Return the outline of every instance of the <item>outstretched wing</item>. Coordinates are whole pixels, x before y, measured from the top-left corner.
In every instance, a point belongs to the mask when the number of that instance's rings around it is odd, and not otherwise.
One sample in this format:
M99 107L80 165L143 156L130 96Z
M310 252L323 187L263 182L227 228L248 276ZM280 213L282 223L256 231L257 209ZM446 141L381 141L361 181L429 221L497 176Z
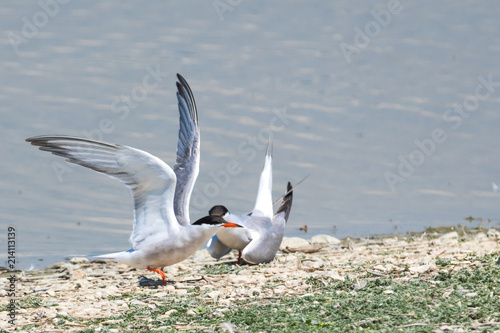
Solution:
M265 160L264 167L261 173L258 192L255 205L253 210L251 214L253 216L263 216L267 217L271 219L273 215L272 194L272 147L269 143L267 150Z
M174 211L179 223L185 225L190 224L189 209L190 198L199 172L200 156L200 130L198 124L198 116L194 96L187 82L181 75L177 74L178 79L177 86L178 92L177 92L179 115L179 122L180 124L176 163L173 168L178 180L175 190L174 203Z
M288 182L287 187L287 191L278 210L277 210L273 219L273 223L283 219L286 224L287 221L291 210L293 198L293 188L290 182Z
M160 159L146 152L130 147L79 138L64 136L39 136L25 139L33 145L40 146L40 150L51 152L55 155L63 157L69 162L81 165L116 179L126 185L132 191L134 202L134 225L130 240L132 246L135 250L146 237L178 227L172 209L172 203L176 176L170 167Z

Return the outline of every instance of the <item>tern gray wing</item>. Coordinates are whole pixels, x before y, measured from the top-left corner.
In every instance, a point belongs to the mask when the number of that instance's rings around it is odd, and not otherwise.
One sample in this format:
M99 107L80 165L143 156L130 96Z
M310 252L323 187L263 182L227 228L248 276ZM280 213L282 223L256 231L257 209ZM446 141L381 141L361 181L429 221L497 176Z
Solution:
M180 125L178 142L176 163L173 169L177 177L177 184L175 189L174 202L174 212L180 224L186 225L190 224L189 210L190 198L199 172L200 156L200 130L198 124L198 115L194 96L187 82L181 75L177 74L179 82L176 83L178 91L177 93Z
M130 237L132 248L136 249L144 239L162 232L167 232L172 228L179 227L172 211L172 203L176 178L172 169L160 159L146 152L130 147L85 139L65 136L39 136L25 139L33 145L39 146L41 150L50 152L55 155L65 157L67 162L78 164L104 174L118 180L127 186L133 194L134 206L134 222L133 231Z

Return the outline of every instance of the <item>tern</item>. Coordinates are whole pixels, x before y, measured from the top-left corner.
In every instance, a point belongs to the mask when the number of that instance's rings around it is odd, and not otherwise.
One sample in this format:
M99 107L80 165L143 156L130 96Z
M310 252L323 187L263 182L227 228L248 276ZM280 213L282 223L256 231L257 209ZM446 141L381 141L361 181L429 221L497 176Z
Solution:
M190 198L199 169L200 130L199 132L197 110L193 94L185 79L178 74L177 93L180 121L179 137L176 163L173 169L162 160L144 151L127 146L68 136L41 136L31 137L26 140L40 149L65 158L67 162L78 164L118 180L130 189L134 205L134 217L133 230L129 239L131 246L131 250L95 256L97 258L113 259L133 267L157 272L165 283L166 274L160 269L186 259L221 228L236 228L240 225L226 221L220 216L206 216L190 224L189 207Z
M212 257L219 259L233 249L239 250L238 265L242 257L247 262L253 264L266 263L273 260L282 242L285 226L292 208L293 191L291 183L287 183L287 191L278 210L273 215L272 186L272 157L270 145L268 147L263 170L260 179L256 202L253 210L247 214L239 215L231 214L225 206L221 205L217 205L211 208L209 212L210 216L221 217L225 220L243 226L243 228L231 229L221 229L210 239L207 245L208 250Z

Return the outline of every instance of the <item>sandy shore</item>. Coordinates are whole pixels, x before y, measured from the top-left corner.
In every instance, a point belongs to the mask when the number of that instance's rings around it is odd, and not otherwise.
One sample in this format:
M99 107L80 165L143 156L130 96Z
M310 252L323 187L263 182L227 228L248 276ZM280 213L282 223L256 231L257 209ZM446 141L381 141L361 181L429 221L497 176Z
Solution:
M340 280L347 278L354 279L370 273L374 276L384 277L393 272L405 269L404 276L409 279L437 274L439 268L436 264L437 259L451 259L451 270L476 265L474 260L459 260L474 254L479 256L500 251L500 232L492 229L474 234L460 234L455 231L440 235L434 234L423 234L412 236L383 238L374 240L359 239L355 240L348 239L338 240L329 236L317 236L309 240L297 238L285 238L280 250L272 264L234 267L235 258L233 254L218 261L213 260L205 250L199 250L192 258L164 269L172 282L164 286L157 284L158 277L156 273L138 270L112 262L103 261L90 263L84 258L75 258L68 262L58 263L43 270L15 272L17 281L15 286L16 298L9 297L5 290L1 290L2 321L1 328L8 331L51 332L65 332L58 325L62 319L74 331L90 328L99 329L116 323L118 319L108 319L127 312L132 305L143 305L153 309L159 306L167 296L175 296L173 300L187 297L203 297L208 302L217 303L222 312L240 299L256 297L270 299L285 295L302 296L308 293L307 279L313 277L327 277ZM13 298L18 308L14 326L8 323L8 312L5 308ZM0 280L4 289L9 285L8 277L13 273L3 269ZM162 328L191 329L184 322ZM133 294L148 293L149 297L145 300L134 299ZM161 329L162 325L152 323L144 329ZM224 267L238 268L225 272L221 271ZM110 332L122 332L121 328L112 328ZM168 311L162 315L165 319L172 314ZM183 281L202 278L198 281L188 283ZM91 321L99 318L105 319L97 323ZM191 295L193 289L197 291L196 296Z

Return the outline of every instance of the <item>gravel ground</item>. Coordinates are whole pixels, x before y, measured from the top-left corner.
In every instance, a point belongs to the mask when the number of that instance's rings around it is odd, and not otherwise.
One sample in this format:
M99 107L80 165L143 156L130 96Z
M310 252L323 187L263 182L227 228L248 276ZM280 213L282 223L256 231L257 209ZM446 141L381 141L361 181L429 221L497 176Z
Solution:
M117 324L121 319L111 319L126 312L134 305L155 309L164 303L167 296L174 300L201 296L207 304L216 303L221 313L243 299L255 298L271 300L284 296L302 297L311 291L305 280L309 278L327 277L342 281L347 278L355 280L369 273L373 276L385 277L398 271L404 280L438 274L437 260L449 260L451 269L459 269L476 265L473 260L462 260L472 254L480 256L500 251L500 232L492 229L473 234L454 231L439 235L425 233L411 236L374 239L338 239L324 235L316 236L309 240L298 238L285 238L275 260L270 264L254 266L247 265L235 266L235 252L219 261L213 260L206 250L199 250L190 259L164 269L171 281L165 285L159 285L157 273L136 269L110 261L89 262L86 258L74 258L67 262L55 264L43 270L13 272L17 279L15 287L16 297L9 297L6 290L9 285L8 277L13 273L5 269L0 271L2 320L0 326L5 331L48 332L58 332L82 330L90 328L112 332L121 332L122 328L107 329L109 325ZM152 324L144 329L197 329L184 323L179 323L165 327ZM16 302L17 311L14 325L8 323L8 305L12 299ZM175 310L164 312L157 320L170 317ZM132 296L145 293L150 296L145 299L138 300ZM188 310L188 315L196 316L195 310ZM60 326L61 319L65 321L66 329ZM357 282L361 285L365 282L361 279ZM190 295L196 289L196 295Z

